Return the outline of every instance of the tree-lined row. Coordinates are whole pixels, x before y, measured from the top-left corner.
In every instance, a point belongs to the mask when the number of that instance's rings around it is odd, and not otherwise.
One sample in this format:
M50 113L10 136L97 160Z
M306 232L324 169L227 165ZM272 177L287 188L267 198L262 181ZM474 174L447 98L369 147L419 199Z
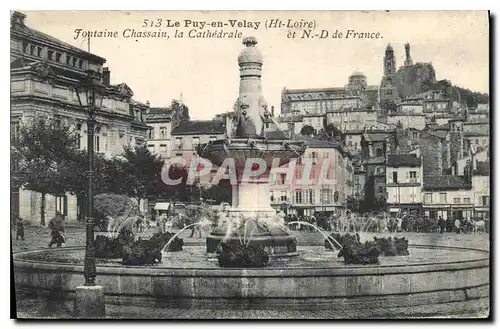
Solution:
M40 193L42 197L40 210L41 214L41 225L45 225L45 201L47 195L63 195L68 192L76 196L81 200L86 200L87 195L89 162L87 151L78 148L78 136L71 123L56 117L39 115L22 123L11 141L11 162L12 166L11 183L14 188L22 188ZM182 178L183 184L172 186L164 184L161 178L161 171L164 165L164 161L148 150L144 143L132 146L125 146L123 152L119 155L108 157L101 153L94 153L93 176L93 194L110 193L125 195L138 201L142 199L157 199L176 200L186 202L197 200L205 194L208 198L220 196L220 192L215 187L206 191L196 186L189 186L185 184L187 173L186 168L170 167L169 176L173 179Z

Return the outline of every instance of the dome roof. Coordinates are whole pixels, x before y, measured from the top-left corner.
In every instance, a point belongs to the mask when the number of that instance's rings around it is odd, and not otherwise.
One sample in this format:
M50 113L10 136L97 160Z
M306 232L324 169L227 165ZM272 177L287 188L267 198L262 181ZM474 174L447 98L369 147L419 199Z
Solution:
M243 49L238 57L238 62L239 64L246 63L263 63L263 59L262 55L259 50L255 47L257 43L257 40L253 37L248 37L243 39L243 43L246 47Z
M360 77L365 77L365 76L362 72L358 71L354 71L351 75L351 77L357 76Z

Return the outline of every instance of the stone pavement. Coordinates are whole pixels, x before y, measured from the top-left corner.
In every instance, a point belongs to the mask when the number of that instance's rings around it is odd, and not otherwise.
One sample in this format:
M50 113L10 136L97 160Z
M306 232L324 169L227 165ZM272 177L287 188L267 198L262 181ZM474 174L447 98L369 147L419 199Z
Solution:
M408 314L412 313L412 318L434 317L443 318L440 314L449 314L445 318L486 318L489 314L489 299L482 299L451 303L441 304L429 306L425 305L409 307L389 308L377 308L361 310L350 309L340 310L237 310L211 309L180 309L150 308L119 305L106 305L106 317L110 319L226 319L387 319L408 318ZM37 300L22 296L22 300L18 301L18 318L43 318L47 319L62 318L71 319L72 302L68 302L51 305L49 309L41 307Z

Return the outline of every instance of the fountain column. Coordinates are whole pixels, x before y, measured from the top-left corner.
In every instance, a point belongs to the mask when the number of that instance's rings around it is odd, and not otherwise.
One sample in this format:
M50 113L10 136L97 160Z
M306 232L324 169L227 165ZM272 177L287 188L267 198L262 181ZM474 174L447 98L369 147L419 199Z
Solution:
M257 42L255 38L249 37L242 40L245 47L238 57L238 62L240 75L239 96L235 103L232 123L228 126L233 128L228 130L228 138L209 142L198 147L198 154L202 157L208 159L216 166L223 166L227 158L233 160L236 173L237 183L232 188L232 206L229 210L232 219L238 219L215 229L207 238L207 250L209 254L215 253L221 241L233 240L238 242L243 237L250 237L249 243L259 244L270 248L272 254L284 256L296 255L296 239L289 235L285 229L278 224L276 211L271 207L269 179L271 167L274 163L274 158L279 159L279 166L289 163L291 159L301 156L306 151L303 143L286 138L269 140L264 137L264 118L268 117L267 104L262 94L261 77L263 58L256 46ZM235 230L231 230L232 224L241 224L241 216L245 222ZM262 172L259 176L253 176L244 170L250 170L251 165L253 173ZM265 165L265 170L256 166L252 164Z

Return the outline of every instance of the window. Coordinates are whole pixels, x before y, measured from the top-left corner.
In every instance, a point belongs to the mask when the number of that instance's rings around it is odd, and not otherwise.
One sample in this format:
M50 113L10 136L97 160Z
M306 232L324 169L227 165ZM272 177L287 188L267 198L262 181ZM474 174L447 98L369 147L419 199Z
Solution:
M478 145L479 145L479 140L477 139L475 139L475 144Z
M309 190L309 204L314 204L315 202L314 203L315 199L315 194L314 192L316 191L312 190Z
M55 199L56 207L56 211L59 211L63 216L67 216L68 214L68 209L67 196L65 195L61 195L63 196L56 196Z
M209 139L211 141L215 141L217 139L216 136L210 136Z
M482 205L485 206L489 206L489 196L482 196Z
M280 174L279 177L279 184L284 185L285 183L286 175L284 174Z
M454 198L453 201L454 199L454 204L460 204L460 198Z
M398 175L397 171L394 171L393 174L393 183L398 183Z
M446 204L447 202L447 200L446 193L439 193L439 199L440 197L439 201L440 200L439 202L442 204Z
M280 201L283 202L287 201L287 196L285 191L283 191L281 192Z
M193 149L194 149L199 146L200 142L200 138L198 137L193 137Z
M409 172L410 182L417 182L417 172L415 171L411 171Z
M55 61L57 62L61 62L61 58L62 54L58 52L56 52L56 56Z
M270 193L270 201L273 202L274 200L274 191Z
M67 55L66 56L66 63L67 65L71 65L72 59L72 57Z
M295 199L297 204L301 204L302 202L302 191L296 191L295 195Z
M83 60L79 60L78 67L81 69L83 69L83 62L84 64Z
M378 186L377 191L379 193L384 193L384 187L382 186Z
M469 198L464 198L464 204L470 204L471 203L471 199Z
M77 58L74 58L73 56L72 61L72 66L75 67L77 66L77 60L78 62Z
M147 147L150 152L154 152L155 146L154 144L148 144Z
M379 157L383 156L383 152L382 149L378 148L376 150L376 156Z
M151 128L148 132L148 137L149 139L153 139L154 137L154 128Z
M165 139L166 133L166 127L160 127L160 139Z
M426 204L432 203L432 193L425 193L424 196L424 203L428 203Z
M54 51L50 50L48 50L48 55L47 57L49 60L53 60Z
M329 153L328 152L324 152L323 154L323 158L329 158Z
M160 144L160 151L163 152L167 152L167 145L165 144Z
M181 150L182 148L182 138L176 138L175 141L175 147L177 150Z
M316 152L311 152L311 158L315 159L318 158L318 153Z

